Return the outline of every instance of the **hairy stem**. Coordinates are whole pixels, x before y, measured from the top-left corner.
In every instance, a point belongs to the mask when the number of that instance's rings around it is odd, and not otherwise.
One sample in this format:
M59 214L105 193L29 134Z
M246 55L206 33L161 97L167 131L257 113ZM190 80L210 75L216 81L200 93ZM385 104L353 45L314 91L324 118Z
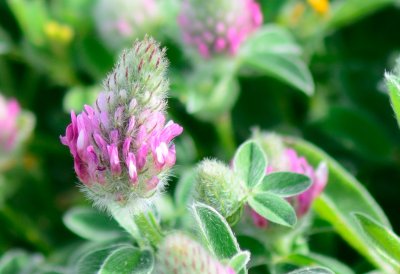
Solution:
M159 245L163 238L162 232L160 227L155 219L154 215L150 212L142 212L142 213L135 215L134 218L136 224L139 230L139 232L142 237L143 238L147 240L149 244L155 248Z
M119 224L123 228L136 240L139 246L143 248L149 245L156 248L160 242L163 238L162 232L154 216L150 211L146 212L141 212L136 214L132 214L132 212L127 209L122 208L115 206L111 208L111 212L114 218Z

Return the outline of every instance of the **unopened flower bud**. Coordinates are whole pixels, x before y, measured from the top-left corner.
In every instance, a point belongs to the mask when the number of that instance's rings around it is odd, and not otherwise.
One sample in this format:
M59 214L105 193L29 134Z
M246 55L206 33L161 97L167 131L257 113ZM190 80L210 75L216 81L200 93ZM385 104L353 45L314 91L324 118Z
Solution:
M182 31L184 43L190 46L195 47L202 57L208 58L216 54L226 54L235 55L243 41L255 30L262 24L263 19L259 4L254 0L220 0L212 1L190 0L183 0L181 12L178 18L178 22Z
M173 273L176 274L202 274L206 273L211 274L235 274L235 271L231 268L224 265L214 258L198 243L187 236L180 233L176 233L167 236L159 248L157 258L156 268L154 273L167 274Z
M311 187L299 195L288 198L288 200L294 207L298 217L302 217L309 211L313 201L319 196L326 186L328 179L328 171L326 163L320 163L317 168L312 167L304 157L299 156L295 150L285 147L279 136L271 134L266 135L260 135L256 136L270 160L270 164L267 168L266 173L278 172L285 171L297 173L306 175L311 179L312 183ZM265 227L268 225L268 221L255 212L251 212L251 215L255 224L260 227ZM281 149L267 149L272 147ZM280 154L276 153L280 150Z
M199 165L197 169L197 178L195 188L195 198L201 202L209 205L216 209L232 226L234 224L239 220L243 206L242 202L245 194L245 189L242 185L242 183L238 176L236 176L230 168L221 162L214 160L203 160Z
M166 76L168 65L168 61L165 57L165 49L160 49L159 45L154 39L146 37L143 41L136 41L131 49L123 51L113 71L108 76L104 82L105 89L113 94L114 98L110 98L109 104L122 105L130 111L130 114L137 117L138 113L142 111L144 106L147 111L158 111L162 112L165 108L165 100L169 86Z
M72 123L67 127L66 134L61 140L63 144L69 146L70 151L74 158L75 171L83 184L88 195L96 204L102 207L108 207L108 203L116 203L121 206L134 207L153 195L163 187L169 170L175 163L175 148L171 140L182 133L182 127L172 121L167 122L164 115L166 93L168 85L165 79L166 62L164 52L152 38L147 38L143 41L137 41L132 48L122 53L117 65L105 82L105 91L100 93L94 106L85 106L84 110L80 115L71 114ZM157 101L156 106L143 98L145 92L150 92L152 100Z
M119 50L130 44L132 40L143 36L147 33L151 33L153 30L159 23L161 13L157 0L115 0L111 1L107 0L101 0L96 2L94 13L96 27L105 44L110 48L115 50Z

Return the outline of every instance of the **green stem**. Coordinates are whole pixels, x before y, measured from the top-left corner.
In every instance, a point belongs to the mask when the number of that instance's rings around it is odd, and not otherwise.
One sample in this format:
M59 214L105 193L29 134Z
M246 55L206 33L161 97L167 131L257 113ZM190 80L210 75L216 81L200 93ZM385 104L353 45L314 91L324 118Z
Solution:
M226 113L222 115L214 122L216 128L217 134L219 138L220 142L229 158L230 157L234 154L236 147L236 142L235 144L234 134L231 116L230 113Z
M137 242L140 247L145 246L145 244L142 239L137 226L132 215L129 210L121 208L118 206L110 206L109 208L113 217L123 229L131 235Z
M146 239L154 248L158 248L157 247L161 241L162 241L163 237L161 229L155 219L154 215L150 212L144 212L146 213L141 213L134 216L134 219L142 237Z
M114 218L119 224L123 228L137 241L138 245L142 248L146 247L150 245L156 248L162 239L163 237L161 229L155 219L154 215L150 212L142 212L138 214L133 214L128 210L115 206L111 208L111 212Z

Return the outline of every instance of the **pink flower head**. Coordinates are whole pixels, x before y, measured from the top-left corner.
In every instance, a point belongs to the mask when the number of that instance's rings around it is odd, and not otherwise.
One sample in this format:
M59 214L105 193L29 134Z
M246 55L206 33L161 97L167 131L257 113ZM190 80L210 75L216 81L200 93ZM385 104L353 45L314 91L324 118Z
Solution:
M309 210L314 200L319 196L326 186L328 179L328 172L326 164L322 163L315 169L310 165L304 157L299 156L295 150L291 149L285 149L283 153L280 157L280 162L284 164L278 167L270 166L267 167L266 174L279 171L287 171L306 175L311 178L312 184L310 188L304 192L296 196L288 198L288 201L295 207L298 217L304 216ZM268 226L268 221L266 220L260 215L250 209L251 211L251 216L255 225L261 228L264 228Z
M166 63L163 53L153 39L146 38L144 41L136 43L130 51L124 52L120 59L120 63L106 81L107 91L100 93L94 106L86 106L80 114L71 113L71 124L67 127L65 136L61 137L61 142L69 148L74 160L75 171L80 181L100 198L126 203L134 198L149 196L148 192L157 188L164 180L165 174L175 163L176 154L172 140L183 132L182 127L172 121L166 122L164 114L165 102L164 104L165 90L157 90L166 88L164 81L164 71ZM152 97L150 101L147 93L150 88ZM146 81L142 81L145 74Z
M201 56L205 58L209 58L215 54L226 54L235 55L243 41L253 32L262 25L263 19L262 13L259 4L254 0L221 0L215 1L183 0L181 12L178 18L178 23L181 27L184 43L197 49Z
M65 136L61 137L62 143L70 148L70 151L74 158L75 170L79 178L84 184L89 185L96 183L103 183L108 175L111 175L120 178L122 172L126 172L126 174L132 184L137 184L138 180L138 175L144 170L150 168L156 172L172 167L175 162L175 149L171 140L182 133L182 127L172 121L164 125L165 120L164 115L158 112L150 114L150 116L142 118L143 124L133 129L126 130L129 126L128 122L118 126L110 122L110 117L109 109L101 109L99 101L104 95L110 101L113 96L109 93L102 93L97 100L96 107L86 106L82 113L76 116L74 112L71 113L71 124L67 127ZM147 123L154 118L152 116L157 116L157 126L150 128L147 127ZM123 115L129 115L124 108Z
M8 152L15 148L16 143L19 132L18 119L21 113L20 107L18 103L15 99L6 100L3 96L0 95L0 151Z

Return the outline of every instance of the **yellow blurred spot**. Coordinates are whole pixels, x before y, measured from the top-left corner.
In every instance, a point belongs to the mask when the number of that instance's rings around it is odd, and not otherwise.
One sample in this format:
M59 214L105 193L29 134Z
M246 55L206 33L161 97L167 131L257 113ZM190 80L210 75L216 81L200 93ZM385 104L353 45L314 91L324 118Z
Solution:
M23 157L23 163L24 167L28 170L34 170L37 166L37 158L32 155L28 154Z
M296 24L304 13L305 9L305 5L303 3L299 2L298 3L297 2L293 8L292 12L291 21L292 24Z
M58 23L58 22L53 21L49 21L45 26L44 30L47 37L51 39L51 40L58 41L65 44L69 43L72 39L74 35L72 28L71 28L67 25L63 25Z
M309 4L314 10L320 14L325 14L328 12L330 7L329 0L307 0Z

